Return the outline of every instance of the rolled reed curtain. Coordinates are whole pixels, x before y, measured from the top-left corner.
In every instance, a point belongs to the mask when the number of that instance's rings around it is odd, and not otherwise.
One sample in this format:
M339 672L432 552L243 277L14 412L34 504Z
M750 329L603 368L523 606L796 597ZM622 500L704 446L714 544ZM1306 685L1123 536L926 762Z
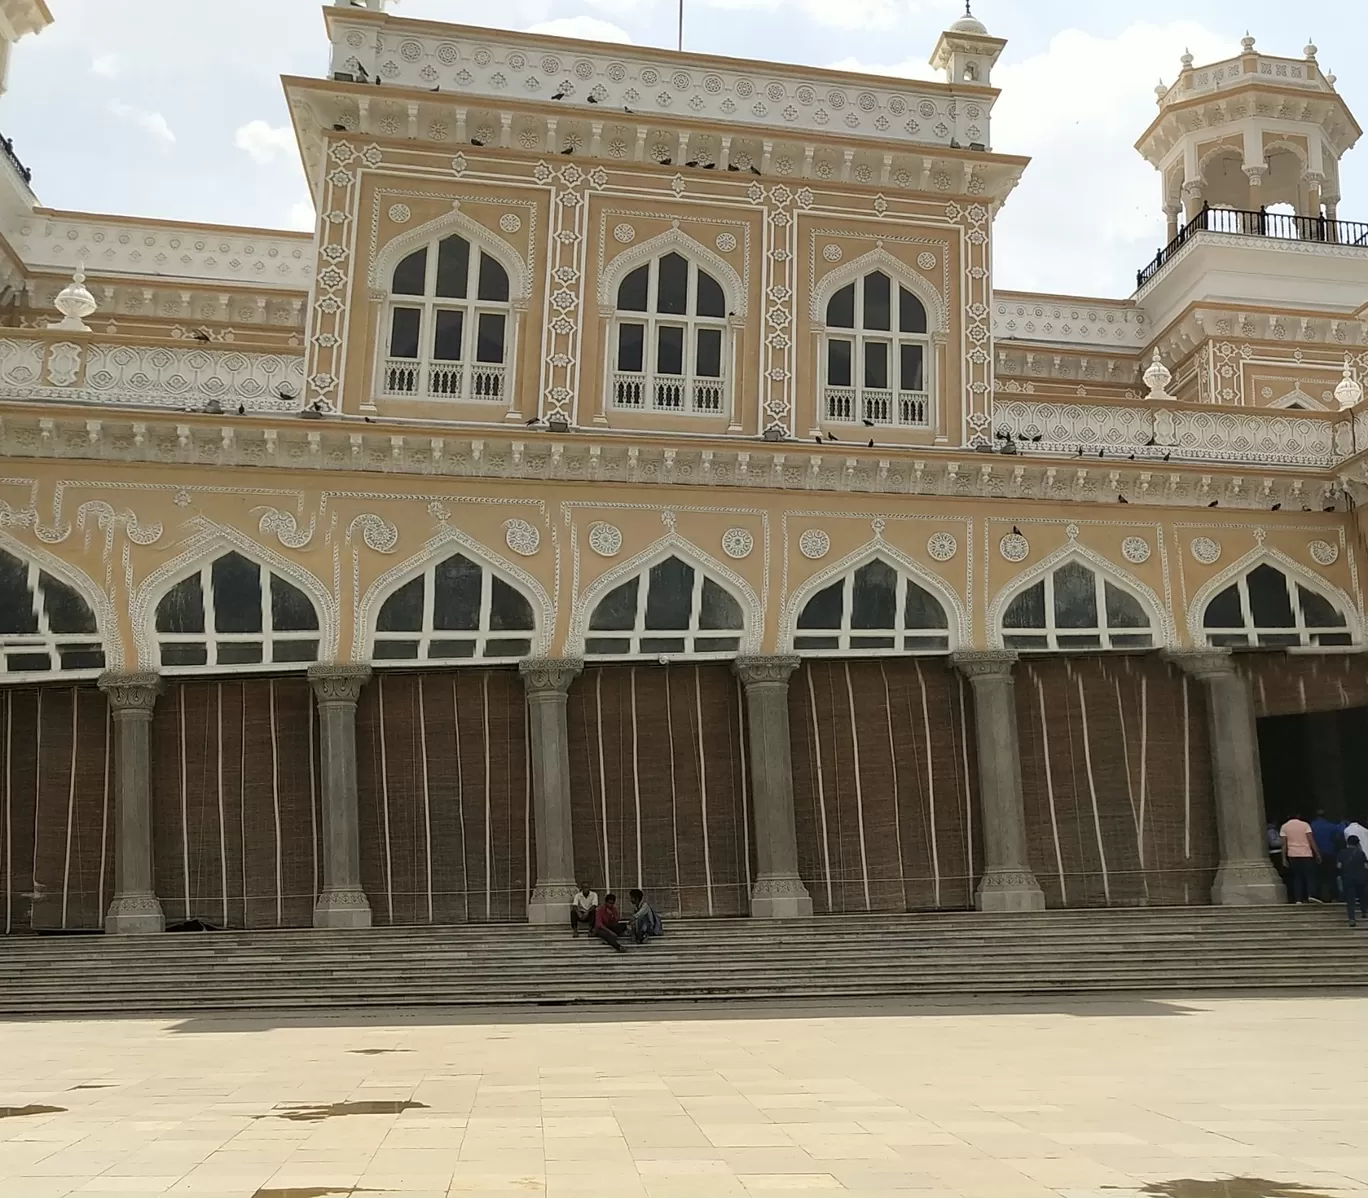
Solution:
M157 702L151 731L153 834L156 889L169 926L192 917L223 928L309 927L321 880L321 799L317 725L309 682L300 676L274 678L249 676L228 679L168 679Z
M789 705L800 873L818 912L890 911L970 908L982 859L974 755L973 703L969 685L942 656L838 661L806 660L790 680Z
M526 710L522 681L515 669L402 672L377 671L363 690L356 715L362 877L375 925L525 921L535 855Z
M114 891L112 739L106 697L93 685L74 687L0 688L0 877L4 893L3 932L99 930L102 926L104 911Z
M568 706L573 831L577 872L602 894L612 888L625 904L628 890L639 885L661 912L697 916L747 915L752 870L744 712L739 682L728 665L699 663L664 666L617 664L587 667L570 688Z
M1292 654L1281 652L1249 652L1235 655L1237 664L1250 680L1256 715L1260 717L1323 712L1368 705L1368 655L1360 653Z
M1050 907L1081 907L1207 904L1219 859L1206 713L1201 685L1153 654L1051 658L1023 657L1016 668L1016 701L1030 862Z

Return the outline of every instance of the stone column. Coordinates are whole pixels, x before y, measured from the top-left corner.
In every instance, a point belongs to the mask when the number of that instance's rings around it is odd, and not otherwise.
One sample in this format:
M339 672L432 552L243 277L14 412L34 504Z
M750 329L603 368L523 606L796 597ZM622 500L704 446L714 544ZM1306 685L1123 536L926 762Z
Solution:
M1248 679L1236 670L1230 649L1205 648L1166 651L1164 657L1204 685L1216 806L1220 861L1212 892L1212 902L1222 905L1278 905L1285 900L1282 885L1270 862L1265 839L1266 825L1253 702Z
M1013 669L1018 654L1010 650L959 650L953 656L954 666L969 679L973 688L979 785L985 858L984 873L976 892L977 909L994 912L1041 911L1045 906L1044 896L1030 867L1027 851Z
M313 923L316 928L350 929L371 927L371 909L361 883L355 717L361 691L370 676L370 666L347 664L314 664L308 671L319 715L322 788L323 887L314 907Z
M105 673L98 681L107 698L114 726L115 798L115 894L105 917L105 931L110 934L143 934L163 932L166 920L155 892L153 856L150 749L150 724L162 680L154 673L127 674Z
M801 662L797 656L760 656L737 658L732 665L745 688L748 722L748 745L757 867L751 894L751 915L756 918L791 919L812 916L812 898L798 875L788 698L789 678Z
M522 660L519 667L524 681L530 729L533 808L536 849L536 871L527 920L533 924L555 924L568 922L570 902L576 892L570 798L567 715L567 690L584 665L580 659L535 658Z

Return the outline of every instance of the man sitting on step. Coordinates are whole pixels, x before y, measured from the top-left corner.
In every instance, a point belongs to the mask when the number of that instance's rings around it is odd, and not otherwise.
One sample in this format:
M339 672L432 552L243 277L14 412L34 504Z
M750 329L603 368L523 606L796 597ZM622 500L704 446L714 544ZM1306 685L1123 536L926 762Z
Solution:
M592 935L595 925L595 916L599 903L598 896L588 883L581 883L579 890L572 900L570 911L570 925L574 936L578 937L580 924L587 925Z
M663 926L660 917L646 899L641 889L632 889L628 892L634 908L631 925L631 930L636 944L642 944L649 937L659 937L663 932Z
M608 893L595 913L592 935L601 940L620 953L625 951L619 939L627 930L627 925L621 919L615 893Z

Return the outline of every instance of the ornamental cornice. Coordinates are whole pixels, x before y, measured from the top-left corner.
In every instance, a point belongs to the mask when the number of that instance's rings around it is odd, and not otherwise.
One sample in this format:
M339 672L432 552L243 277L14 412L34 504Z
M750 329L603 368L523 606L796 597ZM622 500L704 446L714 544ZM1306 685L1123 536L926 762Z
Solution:
M725 444L600 433L542 434L395 425L378 427L358 419L292 420L265 426L249 417L218 422L202 415L120 411L114 419L85 409L61 415L50 407L0 413L0 458L219 467L501 481L757 488L768 490L922 496L1038 499L1056 502L1204 506L1260 511L1277 504L1288 511L1315 510L1341 502L1343 481L1326 470L1277 468L1236 471L1221 463L1193 461L1062 456L1032 450L1009 455L927 447L875 450L816 447L797 441L767 442L744 437Z
M631 45L609 46L554 37L414 21L334 7L327 10L334 76L425 92L451 91L463 102L554 99L568 116L627 112L645 119L688 111L706 120L749 124L771 136L790 129L840 133L848 137L874 137L922 146L989 145L991 110L997 94L994 89L849 74L784 64L682 54Z

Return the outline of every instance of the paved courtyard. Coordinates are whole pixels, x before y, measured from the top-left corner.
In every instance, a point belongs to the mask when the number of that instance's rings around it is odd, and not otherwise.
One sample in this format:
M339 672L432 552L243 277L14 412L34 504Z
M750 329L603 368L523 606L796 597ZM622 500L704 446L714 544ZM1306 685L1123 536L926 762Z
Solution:
M1368 999L1330 997L1058 1002L947 1007L725 1008L655 1011L404 1014L306 1019L0 1023L0 1197L178 1194L240 1198L327 1198L332 1195L543 1195L547 1198L700 1198L804 1192L911 1198L1124 1198L1135 1193L1184 1198L1281 1198L1305 1194L1368 1195ZM1199 1183L1221 1177L1252 1179L1221 1187Z

